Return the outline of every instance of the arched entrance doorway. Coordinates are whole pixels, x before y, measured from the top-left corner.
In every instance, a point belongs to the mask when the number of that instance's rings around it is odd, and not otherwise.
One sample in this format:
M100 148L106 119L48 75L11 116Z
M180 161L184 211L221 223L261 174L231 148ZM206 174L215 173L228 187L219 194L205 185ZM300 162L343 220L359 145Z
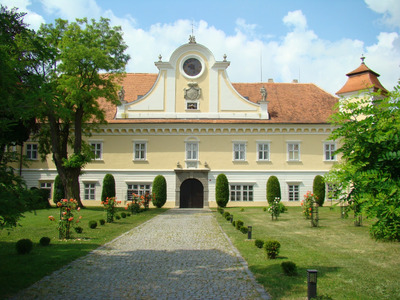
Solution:
M180 191L180 208L203 208L204 204L204 190L203 185L199 180L195 179L187 179L181 184Z

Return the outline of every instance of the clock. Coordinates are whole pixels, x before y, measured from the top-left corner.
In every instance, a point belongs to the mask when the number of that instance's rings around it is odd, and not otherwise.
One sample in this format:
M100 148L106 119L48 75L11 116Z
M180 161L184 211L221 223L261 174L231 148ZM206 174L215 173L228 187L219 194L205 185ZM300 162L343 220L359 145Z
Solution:
M184 61L182 68L186 75L190 77L194 77L200 74L202 70L202 63L196 58L192 58L189 58Z

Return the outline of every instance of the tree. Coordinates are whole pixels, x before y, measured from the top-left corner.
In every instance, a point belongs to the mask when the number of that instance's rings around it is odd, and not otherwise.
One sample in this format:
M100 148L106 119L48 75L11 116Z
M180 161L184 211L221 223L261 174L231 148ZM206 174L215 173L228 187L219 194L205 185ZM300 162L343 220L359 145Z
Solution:
M385 95L378 93L372 94L367 97L359 97L341 101L338 111L332 117L332 124L335 128L331 135L330 139L339 141L341 146L336 152L342 156L341 161L329 173L326 177L326 181L334 183L340 194L341 200L349 202L375 221L371 227L371 235L378 239L395 240L400 241L400 181L400 94L398 85L393 91Z
M34 33L23 22L24 13L20 13L15 9L10 10L0 5L0 229L16 226L21 215L27 208L26 204L31 195L21 177L17 175L10 164L19 160L17 153L8 150L10 146L21 145L29 138L30 132L34 127L36 110L38 98L38 86L40 86L40 77L36 76L34 71L40 64L38 57L41 50L33 41Z
M41 123L39 138L39 150L44 160L51 152L59 175L65 188L66 197L76 199L81 207L79 177L83 168L93 157L92 149L89 144L85 143L83 137L87 136L101 124L106 123L104 111L99 108L98 99L102 98L115 105L119 104L117 93L119 89L118 82L122 78L124 69L129 58L124 52L127 47L123 40L120 27L110 27L108 19L102 18L97 22L92 19L90 23L84 18L71 23L65 20L57 19L54 24L42 25L38 33L38 41L49 48L48 55L43 58L43 68L39 70L46 83L42 88L42 101L40 108L39 116Z
M217 204L220 207L226 207L227 204L229 200L229 183L227 178L225 174L219 174L217 177L216 181L215 196Z
M115 197L116 193L115 186L115 180L113 175L111 174L106 174L103 180L102 192L101 197L101 201L103 202L108 198Z
M322 207L325 201L325 182L323 176L319 175L316 175L313 181L313 192L314 194L317 198L316 203L317 201L318 205Z
M270 176L267 182L267 200L270 206L274 201L276 197L277 198L281 199L281 193L280 184L278 178L275 176Z
M154 178L152 187L152 191L154 195L153 203L157 208L161 208L165 203L167 199L167 184L165 179L163 175L159 175Z

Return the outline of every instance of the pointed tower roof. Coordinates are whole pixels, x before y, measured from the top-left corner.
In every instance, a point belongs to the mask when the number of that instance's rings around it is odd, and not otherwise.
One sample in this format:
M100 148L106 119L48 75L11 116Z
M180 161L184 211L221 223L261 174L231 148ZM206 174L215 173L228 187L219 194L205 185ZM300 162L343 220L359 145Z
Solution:
M368 68L364 62L365 57L361 57L362 62L360 66L356 69L346 74L349 78L345 84L336 94L340 96L341 95L347 93L357 92L365 90L371 90L374 92L380 90L384 93L387 93L387 90L383 87L378 78L380 75L372 70Z

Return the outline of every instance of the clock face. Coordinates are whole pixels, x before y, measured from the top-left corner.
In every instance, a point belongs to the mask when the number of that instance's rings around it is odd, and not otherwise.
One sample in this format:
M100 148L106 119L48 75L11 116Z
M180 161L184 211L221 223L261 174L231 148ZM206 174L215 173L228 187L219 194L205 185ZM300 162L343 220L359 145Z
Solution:
M186 75L191 76L191 77L196 76L200 73L202 69L202 65L200 61L198 59L194 58L189 58L184 62L183 67L183 69Z

